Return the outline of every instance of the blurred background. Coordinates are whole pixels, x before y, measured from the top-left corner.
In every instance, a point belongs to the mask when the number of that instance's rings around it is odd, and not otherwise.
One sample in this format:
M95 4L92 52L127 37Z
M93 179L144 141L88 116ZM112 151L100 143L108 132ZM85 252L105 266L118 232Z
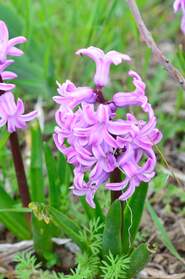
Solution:
M28 41L23 47L25 55L17 60L13 68L18 73L17 86L15 93L27 102L26 106L28 110L35 107L39 110L44 137L52 143L52 133L55 125L54 118L54 113L57 107L53 102L52 98L56 93L56 80L63 83L67 78L79 86L93 86L92 78L96 66L87 58L81 58L75 55L75 50L93 45L107 51L113 49L130 55L133 63L129 66L124 64L111 68L111 82L105 93L109 96L117 91L126 91L131 86L127 75L128 69L136 70L142 77L147 85L147 95L155 110L158 120L158 126L165 136L157 151L159 163L157 169L158 176L152 181L150 191L150 199L162 220L176 248L180 253L185 254L185 222L184 218L185 212L185 194L184 190L185 176L185 94L174 82L157 62L140 37L134 20L128 8L126 0L97 0L93 1L85 0L13 0L0 1L0 18L5 21L9 28L11 37L17 36L21 34L27 37ZM174 14L172 0L138 0L137 2L147 26L151 31L157 43L168 58L185 74L185 38L180 29L181 13ZM151 264L151 269L158 265L169 273L185 272L185 269L177 259L165 250L165 245L159 242L159 249ZM156 239L157 231L153 226L146 212L142 227L141 239ZM4 155L9 151L0 152L1 167L5 172L7 162Z
M167 74L156 62L155 57L151 57L151 54L142 41L138 33L135 23L127 5L127 1L117 0L103 0L99 1L75 0L72 1L68 0L59 1L55 0L42 0L40 1L28 0L1 1L0 8L0 18L6 21L9 28L11 37L21 34L28 38L28 43L23 46L25 53L24 57L18 58L14 67L19 76L17 83L17 93L34 103L39 99L48 110L53 103L51 97L56 94L56 80L62 83L68 78L78 85L92 85L92 76L94 72L94 64L87 58L80 58L74 54L77 49L93 45L101 48L106 51L113 49L128 54L132 57L132 63L131 68L136 70L140 74L147 84L147 93L151 103L156 106L160 103L160 108L156 110L160 117L160 123L165 131L165 139L169 139L175 133L180 130L180 123L175 121L175 125L171 126L171 117L167 122L169 110L173 110L173 117L175 117L177 110L183 109L184 101L184 96L180 89L169 78ZM147 25L152 32L157 42L166 55L182 70L185 70L183 45L184 39L182 34L179 28L180 24L180 13L174 16L173 7L173 1L147 0L138 0L138 4L141 10ZM118 67L112 67L112 82L107 90L108 93L125 90L128 66L124 63ZM51 131L53 127L48 128L47 122L45 129ZM166 123L163 125L164 112L166 113L165 118ZM170 106L165 103L171 101Z

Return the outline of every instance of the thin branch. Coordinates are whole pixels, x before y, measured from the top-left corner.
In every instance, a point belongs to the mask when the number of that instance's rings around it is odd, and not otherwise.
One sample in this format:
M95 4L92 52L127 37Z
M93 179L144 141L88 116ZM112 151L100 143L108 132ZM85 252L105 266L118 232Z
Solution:
M157 45L152 36L152 35L145 25L145 24L142 18L139 10L135 0L127 0L128 2L129 7L134 17L140 33L142 38L146 44L152 51L153 55L158 58L158 63L162 65L169 74L171 78L173 78L185 91L185 79L183 75L181 74L179 70L175 68L165 56Z

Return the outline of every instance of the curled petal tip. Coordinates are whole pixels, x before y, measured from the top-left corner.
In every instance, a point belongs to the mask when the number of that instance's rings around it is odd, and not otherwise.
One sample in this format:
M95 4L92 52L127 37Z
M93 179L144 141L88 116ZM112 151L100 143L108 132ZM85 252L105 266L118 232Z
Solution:
M82 52L81 48L80 50L78 50L74 53L77 55L82 55L81 50Z
M28 40L26 37L22 36L20 38L20 42L23 43L27 42Z
M57 81L56 79L56 83L59 87L60 85L59 81Z

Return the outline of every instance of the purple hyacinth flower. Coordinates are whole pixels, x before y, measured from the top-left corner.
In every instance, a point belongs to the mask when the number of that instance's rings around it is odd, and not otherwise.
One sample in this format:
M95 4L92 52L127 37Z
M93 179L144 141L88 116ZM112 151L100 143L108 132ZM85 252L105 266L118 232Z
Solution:
M11 55L12 56L20 56L24 53L22 51L15 47L16 44L20 44L26 42L26 38L22 37L22 36L14 38L9 40L9 33L6 24L2 21L0 21L0 92L0 127L7 125L8 131L11 133L15 132L18 127L22 129L26 127L26 122L30 121L36 117L38 112L34 111L24 115L24 105L22 100L18 98L17 104L11 91L16 85L9 83L5 83L4 81L17 78L17 75L13 72L5 70L7 67L14 63L14 60L7 60L7 56Z
M25 37L21 36L17 37L14 38L9 40L9 33L6 24L2 21L0 21L0 64L4 64L6 62L7 58L8 55L13 56L21 56L23 53L24 52L20 50L14 45L21 44L27 41Z
M87 137L88 139L88 144L94 146L94 150L98 146L104 142L108 144L108 145L116 148L117 146L116 140L114 138L109 132L109 128L113 126L111 121L109 120L112 113L108 105L106 105L100 104L96 112L93 109L93 105L89 106L84 106L84 111L83 109L85 119L88 121L89 127L79 128L78 127L74 129L75 133L76 136Z
M181 29L184 34L185 34L185 0L176 0L174 3L174 11L177 12L180 10L182 10L183 16L182 15L181 25Z
M38 112L34 111L33 111L27 114L24 114L24 105L21 99L18 99L17 103L16 105L14 97L11 92L7 92L0 96L0 127L4 126L6 124L8 128L8 131L11 133L16 131L16 129L21 128L21 129L26 128L26 122L30 121L36 117Z
M175 0L173 5L174 7L174 11L176 12L180 10L181 8L184 12L185 10L185 0Z
M81 49L76 52L77 55L84 55L89 57L96 62L96 72L94 77L94 81L97 87L101 88L107 85L109 81L109 77L110 67L111 64L117 65L124 61L130 62L131 58L127 55L126 54L122 54L116 51L109 51L109 52L105 54L101 49L92 46L85 49Z
M95 207L94 196L101 184L105 184L106 188L112 191L122 191L119 200L126 200L130 198L138 186L143 182L149 182L155 174L156 157L153 151L153 146L161 140L162 136L161 132L156 127L156 118L145 94L145 84L136 72L130 70L129 74L133 79L135 90L131 92L116 93L111 100L107 101L103 98L99 98L99 94L103 94L102 87L108 83L110 64L119 64L123 60L129 60L129 57L113 51L106 54L99 49L90 46L90 48L79 50L77 54L87 55L95 60L97 68L94 79L96 86L95 90L88 87L76 87L72 82L66 81L63 85L59 85L58 91L59 95L53 98L60 106L55 116L57 125L53 137L57 148L67 157L67 161L74 165L74 179L72 189L74 195L81 196L85 196L87 202L91 207ZM135 106L139 106L148 117L146 121L137 119L134 115L130 113L126 114L126 118L117 118L117 110L121 107L126 108ZM109 182L110 175L118 168L125 178L120 182Z
M5 71L6 68L13 63L14 63L14 60L7 60L7 56L21 56L24 52L15 47L16 44L21 44L27 41L25 37L20 36L9 40L9 33L6 24L2 21L0 21L0 91L5 91L3 92L12 91L15 87L15 85L10 83L5 83L3 82L10 79L14 79L18 76L14 73L9 71Z
M74 195L79 196L85 196L86 198L87 203L93 208L95 208L95 204L93 198L94 200L94 196L98 188L98 184L96 184L86 183L84 180L84 173L81 173L78 169L74 171L74 182L72 188L71 186Z
M92 89L87 87L76 87L71 81L67 80L64 84L61 85L61 84L57 82L59 96L57 96L53 97L54 101L59 104L64 106L65 105L69 106L72 109L82 102L85 101L89 103L94 103L96 100L96 95Z
M153 145L159 143L162 137L161 133L156 127L156 119L154 116L153 111L150 105L148 103L148 110L147 108L149 118L148 122L141 120L138 121L132 114L127 114L127 119L133 122L132 127L135 126L134 133L128 133L126 137L117 136L117 141L120 148L125 150L118 158L118 164L119 168L125 175L124 181L117 183L107 183L106 185L107 189L112 190L118 191L126 189L120 197L119 200L127 200L134 192L136 187L143 181L148 182L152 179L155 174L154 170L156 163L156 158L154 153L152 149ZM147 159L145 163L142 167L138 164L144 156Z
M87 203L93 208L95 208L94 197L95 194L100 185L102 184L108 179L109 175L108 173L103 172L99 173L99 176L95 178L96 177L91 177L89 181L86 183L84 180L84 173L82 173L78 170L80 169L75 169L74 172L74 181L72 189L73 190L73 194L79 196L85 196L86 198Z
M123 201L126 200L131 197L135 190L135 188L139 186L142 181L147 182L148 182L152 179L155 174L154 170L155 168L156 162L156 158L154 153L152 150L148 150L144 152L142 149L134 149L131 144L126 144L128 145L125 145L126 150L123 154L118 157L118 162L119 168L123 173L125 175L125 179L123 181L115 183L108 183L106 184L106 188L110 190L117 191L124 190L123 194L118 198ZM144 155L145 155L147 159L143 166L138 165L140 160L141 160Z
M13 79L17 78L17 76L14 72L8 71L3 71L1 72L0 70L0 75L3 82L0 82L0 90L3 91L10 91L15 88L15 85L13 84L8 83L4 83L4 81L11 79ZM5 66L7 67L6 65L8 65L9 64L5 63L4 68Z
M147 103L147 98L145 95L145 85L141 78L137 73L133 71L129 71L129 77L130 75L133 79L133 84L135 85L136 89L132 92L116 93L113 97L113 101L117 107L139 106L140 106L144 109Z

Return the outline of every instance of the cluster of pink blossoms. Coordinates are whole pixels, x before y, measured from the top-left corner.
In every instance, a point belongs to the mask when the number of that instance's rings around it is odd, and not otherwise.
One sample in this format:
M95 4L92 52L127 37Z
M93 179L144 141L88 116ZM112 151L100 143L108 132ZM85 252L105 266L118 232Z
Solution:
M37 114L36 111L26 114L24 114L24 105L21 99L18 100L16 104L14 96L11 91L15 88L15 85L10 83L5 83L5 81L10 79L14 79L18 76L14 72L6 71L6 68L11 65L14 61L7 58L9 56L20 56L24 53L16 47L14 46L26 42L26 38L20 36L9 40L9 35L8 30L6 24L2 21L0 21L0 127L7 125L8 130L10 133L15 132L17 128L26 128L26 123L36 117Z
M96 72L94 77L95 89L87 87L76 87L72 82L68 80L63 84L58 84L58 96L54 97L55 102L60 105L56 115L57 126L54 133L54 140L57 147L67 158L68 162L74 166L74 182L72 188L74 194L78 196L85 196L88 203L91 207L95 207L93 199L96 192L101 184L105 184L106 189L114 191L123 191L119 198L122 201L127 200L131 196L142 181L149 182L155 174L156 157L153 150L153 146L159 142L162 136L160 131L156 127L156 118L145 94L145 85L140 76L135 71L129 71L129 76L133 77L133 83L136 89L132 92L119 92L115 94L111 100L105 100L102 91L109 81L109 73L111 64L119 65L123 60L128 62L132 59L128 56L115 51L111 51L106 54L100 49L93 47L77 51L76 55L86 55L95 61L96 65ZM148 121L139 120L131 113L126 114L125 119L119 119L116 115L117 109L122 108L132 107L139 106L148 117ZM119 169L123 174L123 181L112 183L109 180L111 174L115 169Z
M185 0L175 0L174 5L174 11L177 12L180 10L182 10L183 16L182 15L181 25L181 29L184 34L185 34Z

